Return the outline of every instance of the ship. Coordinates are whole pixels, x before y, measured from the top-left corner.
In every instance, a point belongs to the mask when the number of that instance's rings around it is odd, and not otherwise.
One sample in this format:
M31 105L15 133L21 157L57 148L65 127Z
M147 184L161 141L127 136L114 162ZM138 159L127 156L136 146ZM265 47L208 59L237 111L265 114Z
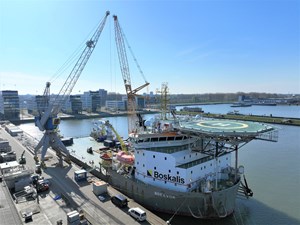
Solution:
M127 150L120 150L118 157L114 156L110 163L100 164L100 171L110 185L150 210L177 215L191 216L199 219L222 218L229 216L234 212L236 199L238 195L242 194L249 199L253 194L247 183L243 166L238 166L238 153L241 147L252 140L256 139L272 141L276 141L276 129L271 126L248 121L220 120L215 120L196 117L179 117L173 114L171 118L161 117L147 121L134 132L129 134Z

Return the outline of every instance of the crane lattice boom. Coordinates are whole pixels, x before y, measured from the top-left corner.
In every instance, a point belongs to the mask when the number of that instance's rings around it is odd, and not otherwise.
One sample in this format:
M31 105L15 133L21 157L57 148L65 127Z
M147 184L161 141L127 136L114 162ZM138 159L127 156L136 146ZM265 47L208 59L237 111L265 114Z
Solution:
M101 22L97 29L89 41L86 42L86 45L83 51L75 65L66 80L59 92L57 96L55 98L53 103L49 106L47 110L43 115L40 121L41 125L44 126L50 116L56 116L72 91L85 66L93 51L98 41L104 27L107 18L110 13L107 11L105 16L103 20Z
M120 66L121 71L126 92L127 96L127 108L129 115L129 121L128 125L129 132L133 132L134 131L136 120L135 122L136 117L135 112L136 114L136 98L137 94L136 93L143 88L149 85L149 84L146 80L144 84L137 88L133 90L132 89L130 73L127 57L125 44L124 39L124 34L121 28L116 15L113 16L114 20L115 34L115 38ZM141 72L141 70L138 64L139 71L140 70ZM136 61L136 59L134 56L134 60ZM142 72L143 78L144 76Z
M58 114L71 92L74 87L94 49L95 48L103 29L107 18L110 13L111 12L107 11L105 16L97 28L90 40L87 41L84 49L78 60L73 68L59 92L52 103L48 107L45 112L35 119L36 125L41 131L45 131L44 135L38 144L35 149L35 157L37 160L37 152L43 145L42 154L42 163L47 150L50 146L55 150L61 155L61 151L63 151L68 155L70 154L57 135L55 130L59 124L59 120L60 119L56 118ZM44 91L44 95L48 95L49 93L50 82L48 82Z

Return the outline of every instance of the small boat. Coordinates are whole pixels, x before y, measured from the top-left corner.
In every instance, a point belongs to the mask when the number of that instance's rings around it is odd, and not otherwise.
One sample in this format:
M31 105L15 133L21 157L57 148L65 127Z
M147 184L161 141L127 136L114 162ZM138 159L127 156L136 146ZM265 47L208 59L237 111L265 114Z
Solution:
M92 147L88 147L90 148L87 148L87 153L92 154L93 154L93 152Z
M234 104L230 106L232 107L250 107L253 105L250 103L243 102L239 102L238 103L234 103Z

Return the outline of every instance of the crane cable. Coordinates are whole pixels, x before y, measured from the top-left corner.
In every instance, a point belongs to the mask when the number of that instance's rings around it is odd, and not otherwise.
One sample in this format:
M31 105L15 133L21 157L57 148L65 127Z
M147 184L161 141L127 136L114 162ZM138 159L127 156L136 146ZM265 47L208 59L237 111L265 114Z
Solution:
M89 39L92 33L94 33L97 28L99 25L101 21L94 26L94 27L87 35L86 37L80 44L77 48L70 56L62 65L51 77L49 80L51 83L58 79L70 66L74 64L74 63L78 58L79 54L81 54L82 50L86 45L86 40L90 40Z
M126 37L124 32L123 31L121 26L119 26L122 34L126 43L127 46L130 52L137 67L145 82L146 83L148 83L144 74L136 58L130 45L129 44L129 43Z

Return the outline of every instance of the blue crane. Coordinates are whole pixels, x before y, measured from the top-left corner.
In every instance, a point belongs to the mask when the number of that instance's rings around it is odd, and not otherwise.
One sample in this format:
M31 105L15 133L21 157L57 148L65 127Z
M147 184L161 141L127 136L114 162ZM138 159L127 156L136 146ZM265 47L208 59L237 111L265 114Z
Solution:
M62 142L58 136L57 132L57 128L61 120L57 116L70 94L82 72L94 49L96 45L104 27L107 18L110 13L111 12L107 11L103 19L100 23L95 32L92 36L90 40L87 41L84 49L78 60L73 68L59 92L51 103L49 99L50 91L50 82L47 82L46 87L44 92L45 110L40 110L39 115L35 119L35 124L44 134L38 144L35 148L35 159L38 163L38 159L37 155L38 151L42 146L41 157L41 165L44 166L44 158L46 154L48 148L51 147L56 151L60 159L60 163L62 163L62 159L61 152L64 152L66 155L66 161L69 161L69 152Z

